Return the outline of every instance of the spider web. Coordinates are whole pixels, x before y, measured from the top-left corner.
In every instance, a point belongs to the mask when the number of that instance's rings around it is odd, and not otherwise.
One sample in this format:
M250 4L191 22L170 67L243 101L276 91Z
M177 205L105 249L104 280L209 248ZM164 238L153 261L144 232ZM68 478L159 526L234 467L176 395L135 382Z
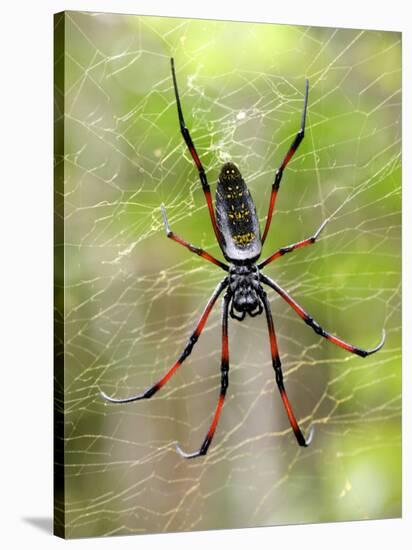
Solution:
M66 537L209 529L400 516L401 510L401 246L401 88L400 35L396 33L68 12L56 17L56 35L65 27L65 52L56 56L56 65L64 63L64 99L64 154L56 156L56 165L64 168L64 285L57 286L57 295L64 298L64 438L65 490L57 498L57 508L65 512ZM388 338L382 351L365 359L350 355L315 335L283 300L269 292L289 398L304 432L314 423L315 439L308 449L298 448L275 385L264 316L229 324L230 359L229 390L215 437L206 457L186 462L175 451L176 440L188 451L200 448L217 402L220 380L220 303L215 308L192 354L154 399L126 405L107 404L99 397L100 390L117 397L132 396L160 378L179 356L206 302L224 272L165 238L160 209L164 202L173 231L221 259L195 168L179 132L170 69L170 56L174 56L185 117L214 191L220 165L228 159L237 163L252 192L263 228L274 173L300 125L305 77L311 82L306 137L284 175L263 259L280 247L311 236L326 218L331 218L316 244L286 256L266 267L264 272L286 289L324 328L363 348L375 346L384 327Z

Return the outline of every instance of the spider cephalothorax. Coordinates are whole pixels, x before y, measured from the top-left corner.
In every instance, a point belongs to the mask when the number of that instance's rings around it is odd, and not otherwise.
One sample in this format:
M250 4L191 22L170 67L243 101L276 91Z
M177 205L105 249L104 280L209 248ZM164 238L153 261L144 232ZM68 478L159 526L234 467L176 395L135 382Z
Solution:
M245 318L247 312L252 318L262 313L263 309L260 297L262 292L262 288L259 281L259 271L256 265L241 265L231 264L229 268L229 289L232 296L230 313L231 317L241 321ZM240 316L236 314L234 310L240 313Z
M247 313L253 317L265 311L268 330L271 357L276 381L289 421L299 445L307 447L312 439L313 429L306 439L299 426L286 393L274 325L270 305L262 284L272 288L318 335L349 352L365 357L376 352L383 346L385 338L384 332L381 342L373 349L365 350L352 345L326 331L283 289L274 281L260 272L264 267L283 255L314 243L329 219L324 221L312 236L296 243L279 249L263 261L257 263L271 223L275 202L284 170L304 137L308 94L308 80L306 85L301 126L274 177L265 227L261 237L257 214L251 195L237 167L232 163L225 163L220 173L217 187L215 212L206 174L184 121L172 58L171 63L173 83L181 132L198 171L199 177L206 200L215 236L223 254L229 265L214 257L204 250L189 243L171 231L163 205L162 212L167 236L203 258L215 264L229 274L217 285L183 351L177 360L161 379L141 393L124 399L111 398L102 392L103 397L110 402L124 403L151 397L165 384L190 354L202 331L213 307L223 291L221 372L220 395L210 427L200 448L192 453L186 453L177 447L180 454L186 458L194 458L206 454L215 432L228 388L229 372L228 316L243 322Z

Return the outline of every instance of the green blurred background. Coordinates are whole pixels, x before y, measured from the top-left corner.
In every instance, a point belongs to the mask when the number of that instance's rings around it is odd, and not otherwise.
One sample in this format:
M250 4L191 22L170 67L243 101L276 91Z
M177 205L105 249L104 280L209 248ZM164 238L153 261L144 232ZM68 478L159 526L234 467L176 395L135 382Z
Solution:
M57 487L58 508L63 511L67 537L227 528L295 523L397 517L401 514L401 41L400 33L88 13L69 12L56 17L56 66L65 79L56 79L56 98L64 98L64 112L56 108L56 124L64 123L64 139L56 144L56 166L64 176L64 190L56 185L56 203L63 205L64 253L56 268L56 314L64 325L64 487ZM363 348L376 345L385 326L388 341L379 353L362 360L317 337L280 298L270 295L289 396L303 429L315 423L315 438L308 450L297 447L274 382L264 317L229 324L231 367L228 395L214 441L206 457L186 462L175 451L176 440L187 450L197 450L208 428L219 393L220 307L216 307L192 355L154 399L120 406L106 403L97 395L100 389L118 398L134 394L156 381L177 358L222 272L165 237L159 206L164 202L172 228L183 237L220 258L197 175L179 132L170 71L170 56L174 56L185 117L207 173L213 194L220 165L229 159L237 163L251 190L263 227L274 173L299 127L306 76L311 81L306 138L285 172L264 256L283 246L312 235L326 217L332 216L319 242L276 261L265 269L328 330Z

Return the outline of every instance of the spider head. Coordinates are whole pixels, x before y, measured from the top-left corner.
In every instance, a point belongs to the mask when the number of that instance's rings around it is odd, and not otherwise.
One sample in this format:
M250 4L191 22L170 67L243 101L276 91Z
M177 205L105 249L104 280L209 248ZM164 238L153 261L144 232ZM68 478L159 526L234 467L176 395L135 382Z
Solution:
M248 288L250 289L239 289L234 295L232 305L233 303L232 314L231 312L232 317L239 318L233 313L233 309L240 313L243 317L246 313L253 317L261 312L261 306L260 301L257 294L255 290Z
M230 289L233 294L231 313L232 318L243 320L246 313L253 317L261 313L262 309L261 301L259 297L259 292L260 286L257 266L242 265L231 265L229 273L229 281ZM236 315L235 311L241 315Z
M220 182L224 184L226 183L230 183L236 180L242 179L241 173L240 172L236 165L230 162L228 162L223 165L219 177Z

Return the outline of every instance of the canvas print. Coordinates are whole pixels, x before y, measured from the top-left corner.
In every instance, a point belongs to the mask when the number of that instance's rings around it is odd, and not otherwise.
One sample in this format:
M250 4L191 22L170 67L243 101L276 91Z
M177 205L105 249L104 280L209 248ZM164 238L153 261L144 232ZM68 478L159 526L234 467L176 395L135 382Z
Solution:
M378 30L341 29L84 12L64 12L55 15L54 74L55 96L55 403L54 534L69 538L389 518L401 516L401 33Z

